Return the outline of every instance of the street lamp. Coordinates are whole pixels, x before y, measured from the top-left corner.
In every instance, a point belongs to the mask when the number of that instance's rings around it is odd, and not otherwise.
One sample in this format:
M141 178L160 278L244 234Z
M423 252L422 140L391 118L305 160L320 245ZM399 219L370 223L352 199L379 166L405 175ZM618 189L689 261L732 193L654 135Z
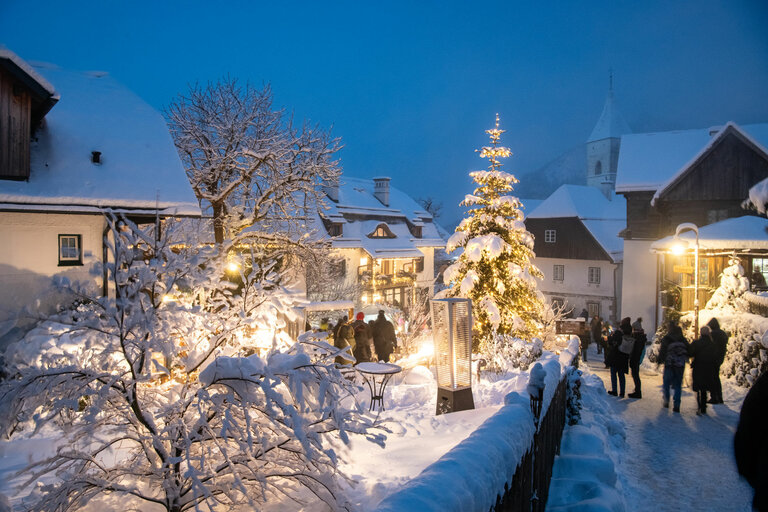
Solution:
M694 337L698 336L699 328L699 297L698 293L699 277L699 232L698 228L695 224L686 222L678 225L676 231L674 238L679 242L672 247L672 253L678 255L683 253L682 241L679 236L683 231L692 231L695 233L694 264L694 310L695 314L694 323Z

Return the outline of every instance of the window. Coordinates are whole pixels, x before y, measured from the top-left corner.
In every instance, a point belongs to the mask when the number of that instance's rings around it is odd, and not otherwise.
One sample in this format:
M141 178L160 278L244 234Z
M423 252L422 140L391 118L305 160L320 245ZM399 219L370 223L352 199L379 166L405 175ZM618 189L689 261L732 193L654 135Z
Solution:
M58 235L58 266L71 266L82 265L81 235Z
M553 280L556 281L564 281L564 265L557 265L557 264L553 266Z
M393 275L394 273L394 260L388 259L383 259L385 260L381 260L381 273L387 275Z
M715 209L707 211L707 223L710 224L724 220L728 218L728 209Z
M588 267L588 284L600 284L600 267Z
M555 243L556 241L556 230L545 230L545 243Z
M560 310L564 308L565 306L565 299L560 297L552 297L551 302L552 306L554 310Z
M332 236L342 236L343 233L342 224L338 223L333 223L329 228L329 235Z
M753 269L751 277L751 284L753 289L765 290L768 286L766 284L768 281L768 258L752 258L752 267Z
M594 318L596 316L600 316L600 303L598 302L587 302L587 307L588 313L590 318Z
M600 175L602 172L602 166L601 161L598 161L595 165L594 171L594 175Z
M424 259L425 258L421 257L414 260L415 264L415 272L423 272L424 270Z
M395 238L395 235L391 231L386 224L379 224L373 232L368 235L369 238Z

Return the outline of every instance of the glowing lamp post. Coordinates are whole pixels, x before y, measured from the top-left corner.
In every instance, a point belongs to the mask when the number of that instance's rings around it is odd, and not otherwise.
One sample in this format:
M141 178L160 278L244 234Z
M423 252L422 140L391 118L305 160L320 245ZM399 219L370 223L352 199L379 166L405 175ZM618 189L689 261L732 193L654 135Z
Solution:
M431 309L434 338L434 354L436 366L438 388L436 410L436 414L440 414L474 408L471 384L472 315L471 308L471 300L458 298L431 300Z
M676 255L684 254L686 242L679 237L681 233L689 230L695 232L694 263L694 311L695 315L694 320L694 336L698 336L699 330L699 297L698 293L699 279L699 234L698 227L692 223L682 223L677 226L675 236L676 243L672 246L672 253Z

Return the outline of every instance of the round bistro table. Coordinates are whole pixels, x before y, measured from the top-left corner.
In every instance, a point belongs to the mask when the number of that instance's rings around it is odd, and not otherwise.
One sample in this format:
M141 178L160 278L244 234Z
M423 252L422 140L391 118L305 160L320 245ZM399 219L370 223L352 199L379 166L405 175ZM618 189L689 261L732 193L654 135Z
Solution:
M383 398L385 389L392 376L402 371L402 367L398 365L390 363L368 362L361 362L354 367L362 376L369 388L371 397L369 411L373 410L375 404L379 404L380 410L384 411Z

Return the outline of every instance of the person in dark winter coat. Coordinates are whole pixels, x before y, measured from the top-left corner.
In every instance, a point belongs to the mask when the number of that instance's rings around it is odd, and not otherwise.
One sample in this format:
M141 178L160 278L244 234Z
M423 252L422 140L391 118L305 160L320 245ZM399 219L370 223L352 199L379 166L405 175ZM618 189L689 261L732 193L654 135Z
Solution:
M586 332L582 332L579 336L581 352L582 361L587 362L588 360L587 356L588 352L588 349L590 341L590 335Z
M380 360L385 362L389 362L389 358L397 344L396 335L394 325L390 321L386 319L384 311L380 309L378 316L373 325L373 337L375 350Z
M364 313L360 312L356 315L356 319L352 326L354 330L355 343L354 354L357 363L370 361L372 356L371 349L372 336L370 327L364 320Z
M342 349L348 346L352 347L350 353L354 354L355 342L354 328L345 315L339 322L335 328L334 345L337 348ZM334 360L338 364L353 364L352 360L339 356Z
M627 395L628 397L638 399L642 398L640 373L639 369L647 338L641 327L638 331L633 327L632 335L635 339L635 342L632 351L629 356L629 365L635 388L633 392Z
M588 316L589 315L587 309L585 309L587 308L583 309L579 316L580 317L584 319L586 323Z
M711 330L711 336L718 352L718 359L716 372L714 375L713 386L709 403L716 404L723 404L722 387L720 379L720 367L724 360L726 354L728 341L728 335L721 329L717 318L712 318L707 324Z
M689 353L694 359L692 363L692 373L693 389L697 394L697 398L698 406L697 415L701 415L706 414L707 394L714 386L714 376L718 366L718 361L719 355L718 350L711 337L711 329L707 326L702 326L700 330L700 337L691 344Z
M632 346L634 346L634 338L631 337L632 331L631 323L629 317L622 319L620 324L620 328L615 331L609 340L607 362L609 364L611 372L611 381L612 389L608 393L611 395L623 398L625 394L625 376L628 372L629 355L631 352L631 347L627 351L626 346L632 339ZM619 387L617 394L617 379ZM627 339L625 344L625 337L630 338Z
M689 345L683 334L681 327L673 323L670 323L667 334L662 338L661 345L657 358L657 362L664 364L663 383L663 407L668 409L670 398L670 386L674 391L673 412L680 412L680 408L682 389L682 384L685 366L688 360Z
M754 489L753 509L762 512L768 511L768 437L766 433L768 429L768 373L763 373L757 380L745 397L740 414L739 423L734 438L734 452L738 471Z
M603 323L599 316L595 315L590 324L591 335L592 337L592 341L597 344L597 352L599 355L602 351L602 337Z

